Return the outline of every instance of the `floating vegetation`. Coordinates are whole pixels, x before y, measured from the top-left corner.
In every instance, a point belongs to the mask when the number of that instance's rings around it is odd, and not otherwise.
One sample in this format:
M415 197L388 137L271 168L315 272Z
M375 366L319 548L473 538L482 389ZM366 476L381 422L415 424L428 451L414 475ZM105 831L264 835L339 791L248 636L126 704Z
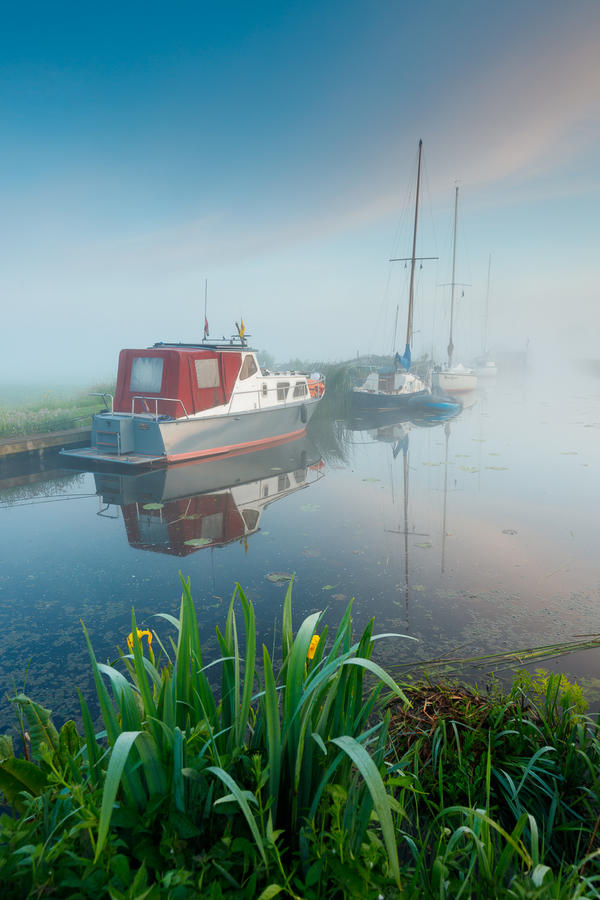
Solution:
M212 539L206 538L194 538L184 541L185 545L195 547L202 547L213 543Z
M164 504L157 502L152 502L143 505L143 509L148 511L159 510L164 508Z
M293 577L293 573L277 572L273 572L265 574L265 578L269 581L276 584L281 585L291 581Z
M424 549L428 549L432 547L433 546L431 542L417 542L414 546Z
M486 466L485 469L487 470L500 471L504 471L508 470L508 466Z
M305 512L312 512L320 510L320 506L321 505L308 503L301 506L300 509Z
M475 473L479 472L479 468L472 466L460 466L460 470L467 473Z

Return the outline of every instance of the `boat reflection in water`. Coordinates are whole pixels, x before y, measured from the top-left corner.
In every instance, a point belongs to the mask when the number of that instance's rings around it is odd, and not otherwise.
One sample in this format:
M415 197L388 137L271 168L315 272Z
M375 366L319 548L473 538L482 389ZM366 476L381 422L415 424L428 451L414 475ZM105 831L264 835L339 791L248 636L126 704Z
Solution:
M308 486L323 477L323 463L316 447L308 437L304 437L259 451L242 453L219 459L191 462L136 474L127 472L105 471L95 473L96 492L101 498L102 505L99 515L111 518L117 517L120 506L129 543L134 548L184 557L202 548L220 546L247 538L258 531L262 512L271 503Z

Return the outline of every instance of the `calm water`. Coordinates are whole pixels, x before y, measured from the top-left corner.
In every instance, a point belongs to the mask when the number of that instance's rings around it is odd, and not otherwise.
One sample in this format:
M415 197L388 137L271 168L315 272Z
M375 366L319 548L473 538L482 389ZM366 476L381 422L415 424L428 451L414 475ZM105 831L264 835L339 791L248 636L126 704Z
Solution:
M296 572L293 596L296 623L310 611L326 609L328 621L335 622L352 596L357 629L376 616L376 630L403 632L419 641L382 641L378 656L388 665L456 653L465 656L567 640L575 635L600 633L600 381L589 379L570 386L531 377L521 383L502 378L478 391L473 404L450 422L427 427L413 423L317 423L307 440L221 462L190 464L144 475L95 474L58 468L0 479L0 731L13 727L13 715L6 694L21 688L54 710L57 722L79 712L75 686L94 695L80 621L85 623L99 659L113 659L129 633L132 605L142 626L169 630L153 613L179 611L179 572L190 577L207 652L216 651L215 624L222 624L236 579L255 605L261 640L272 646L286 588L281 576ZM595 650L574 655L556 665L581 678L592 699L599 694L600 654Z

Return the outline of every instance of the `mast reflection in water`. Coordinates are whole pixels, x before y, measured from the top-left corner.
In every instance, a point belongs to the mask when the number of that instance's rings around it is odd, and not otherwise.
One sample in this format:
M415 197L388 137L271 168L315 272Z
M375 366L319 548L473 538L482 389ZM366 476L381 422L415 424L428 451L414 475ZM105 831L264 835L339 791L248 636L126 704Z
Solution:
M409 434L412 428L432 428L443 424L446 436L445 484L444 497L447 490L447 456L450 427L449 420L460 414L461 406L457 405L454 409L420 413L416 409L411 420L399 421L399 410L362 411L350 419L348 426L352 431L366 432L373 441L391 444L392 462L401 456L403 480L402 502L403 518L396 528L383 528L386 532L401 535L403 539L404 570L403 587L406 628L409 624L409 535L413 537L429 537L429 534L418 532L413 528L409 530L408 517L409 495ZM393 473L391 473L390 489L392 505L396 502ZM445 528L446 502L444 498L444 528L443 548L445 545Z

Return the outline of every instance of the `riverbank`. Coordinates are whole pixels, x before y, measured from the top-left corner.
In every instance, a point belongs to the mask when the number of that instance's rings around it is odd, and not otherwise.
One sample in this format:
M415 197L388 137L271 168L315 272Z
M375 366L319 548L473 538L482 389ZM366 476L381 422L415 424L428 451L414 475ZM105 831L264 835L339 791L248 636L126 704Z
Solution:
M509 692L492 684L484 693L455 684L398 683L372 660L378 638L403 642L401 635L377 636L371 621L357 641L351 634L351 603L330 632L315 612L294 629L290 586L285 597L276 646L258 650L253 606L237 586L222 629L216 628L221 659L205 666L189 583L185 581L179 617L165 616L156 630L138 630L135 617L115 665L98 664L86 632L98 702L99 720L82 699L83 734L69 721L57 733L48 711L20 693L12 701L22 723L15 757L11 738L0 738L0 789L16 811L0 820L0 878L8 898L41 896L184 898L191 897L301 898L450 897L599 897L600 871L596 847L600 805L600 735L597 723L587 718L581 690L558 676L518 672Z
M0 466L26 456L30 457L41 456L49 450L55 451L64 447L74 447L88 445L91 438L91 427L72 428L64 430L6 438L0 438Z

